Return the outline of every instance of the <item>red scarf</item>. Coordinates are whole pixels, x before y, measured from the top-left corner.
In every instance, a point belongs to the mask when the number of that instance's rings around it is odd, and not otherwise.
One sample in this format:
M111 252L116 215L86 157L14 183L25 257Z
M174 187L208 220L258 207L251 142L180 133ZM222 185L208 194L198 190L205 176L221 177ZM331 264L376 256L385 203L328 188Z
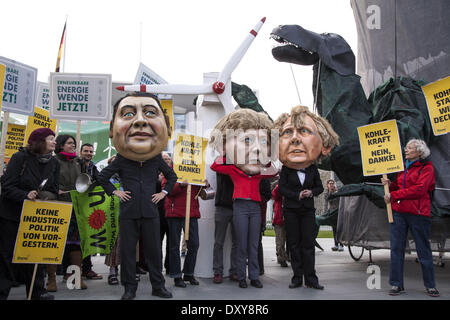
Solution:
M61 152L58 154L64 155L67 161L69 161L75 158L76 157L76 153L75 152L73 153L68 153L61 151L63 152Z

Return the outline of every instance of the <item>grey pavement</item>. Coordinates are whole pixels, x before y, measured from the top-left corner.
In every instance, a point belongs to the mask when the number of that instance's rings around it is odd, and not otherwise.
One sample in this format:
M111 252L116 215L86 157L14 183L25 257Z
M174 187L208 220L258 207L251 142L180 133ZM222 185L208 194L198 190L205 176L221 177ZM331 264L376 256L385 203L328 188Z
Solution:
M369 265L369 253L365 251L360 261L354 261L349 254L347 246L343 252L334 252L330 249L333 245L333 239L317 239L325 251L316 250L316 270L321 284L325 286L324 291L302 287L294 289L288 288L292 274L291 268L281 268L276 260L274 237L263 237L265 272L260 278L265 288L259 289L250 286L245 289L239 288L237 283L225 278L223 284L214 284L210 278L198 278L200 286L193 286L188 284L186 288L175 287L172 279L165 275L166 281L166 288L173 293L173 300L448 300L450 296L450 265L448 261L448 254L443 258L448 266L442 267L435 266L436 285L441 294L440 298L432 298L426 295L423 284L420 265L416 261L416 253L406 254L404 277L406 293L395 297L387 295L390 288L388 281L389 269L389 250L372 250L372 260L374 265L379 267L381 272L380 288L369 289L367 284L376 285L376 281L372 281L371 274L366 272ZM108 268L104 263L104 256L93 256L94 271L104 276L102 280L84 280L89 289L83 290L69 290L62 280L62 276L57 276L58 291L54 293L55 300L119 300L124 290L121 285L112 286L107 284ZM148 275L141 275L141 280L137 291L136 300L163 300L151 295L151 286ZM22 285L11 290L9 300L25 300L25 287Z

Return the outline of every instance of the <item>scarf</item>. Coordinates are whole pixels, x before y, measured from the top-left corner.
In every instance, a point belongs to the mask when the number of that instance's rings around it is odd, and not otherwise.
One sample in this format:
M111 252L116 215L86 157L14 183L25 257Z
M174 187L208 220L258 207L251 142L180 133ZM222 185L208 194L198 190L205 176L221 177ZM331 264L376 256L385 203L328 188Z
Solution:
M52 155L51 151L50 153L44 154L36 154L36 157L39 163L43 163L43 164L47 163L51 160L52 156Z
M59 154L63 155L64 157L65 155L66 161L69 161L75 158L76 157L76 153L67 153L62 151Z

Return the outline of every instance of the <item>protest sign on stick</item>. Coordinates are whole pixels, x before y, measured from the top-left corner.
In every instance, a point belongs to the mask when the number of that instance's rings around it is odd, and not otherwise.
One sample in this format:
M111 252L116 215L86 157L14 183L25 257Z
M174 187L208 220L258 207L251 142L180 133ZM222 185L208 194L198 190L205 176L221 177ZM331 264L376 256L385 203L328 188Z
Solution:
M400 140L396 120L390 120L359 127L357 128L360 142L363 173L364 176L368 176L381 175L387 179L387 174L403 171L403 161ZM392 210L391 205L387 204L388 219L389 223L393 223ZM389 186L385 184L384 188L385 194L389 194Z
M189 240L189 226L190 212L191 190L191 184L204 186L206 174L205 168L206 158L206 150L208 139L192 135L179 133L177 136L174 153L174 170L178 177L178 183L188 183L186 203L185 239Z
M35 107L33 116L29 116L28 119L26 128L25 132L24 145L26 145L29 137L34 130L41 128L48 128L52 130L52 131L56 133L56 120L50 118L49 111L39 107Z
M7 132L5 148L5 159L10 159L14 153L16 153L19 149L21 147L24 145L24 141L25 131L26 127L22 125L10 124L8 124L8 128Z
M450 76L445 78L426 85L422 86L422 90L426 99L430 121L432 125L433 131L436 136L445 134L450 132Z
M54 201L25 200L23 204L19 227L16 239L12 263L34 263L35 265L28 297L30 301L38 264L60 264L62 261L72 208L72 204L64 202Z

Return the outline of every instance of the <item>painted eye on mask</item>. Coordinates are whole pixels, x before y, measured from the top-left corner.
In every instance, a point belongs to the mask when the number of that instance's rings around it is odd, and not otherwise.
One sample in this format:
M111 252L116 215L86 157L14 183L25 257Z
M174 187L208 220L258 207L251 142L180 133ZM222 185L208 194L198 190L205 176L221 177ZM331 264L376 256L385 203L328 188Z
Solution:
M313 134L313 132L307 128L303 127L298 130L300 134L300 135L305 137Z
M136 114L130 111L123 114L124 119L125 118L130 118L134 116Z
M287 129L283 131L282 130L281 136L285 137L289 137L293 135L293 131L290 127L289 129Z
M146 109L145 114L147 117L152 117L157 115L156 111L152 110L147 110Z

